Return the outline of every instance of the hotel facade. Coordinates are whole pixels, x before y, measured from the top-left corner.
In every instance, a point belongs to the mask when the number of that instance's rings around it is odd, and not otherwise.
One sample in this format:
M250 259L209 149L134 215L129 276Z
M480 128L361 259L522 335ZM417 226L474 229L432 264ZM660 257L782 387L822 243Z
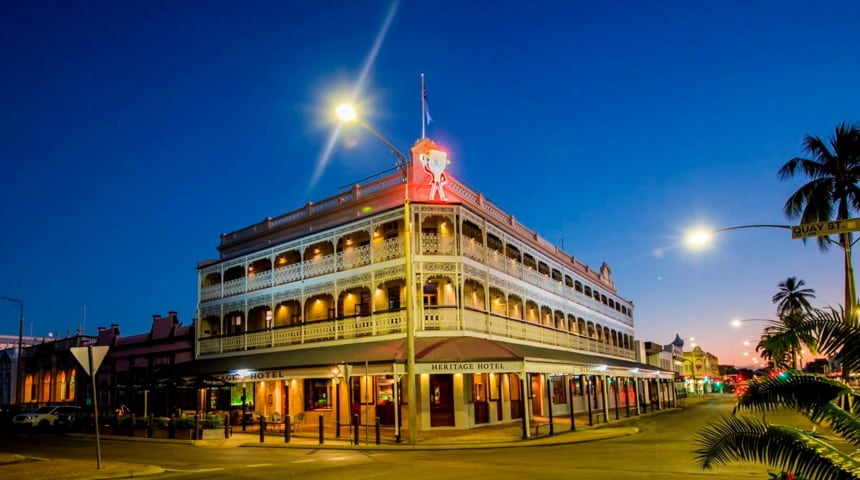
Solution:
M673 372L635 362L633 303L617 294L607 263L595 270L550 243L447 173L448 156L429 139L420 139L397 169L346 189L329 198L220 236L219 258L198 263L199 291L194 361L186 365L185 375L210 375L235 384L226 403L249 414L276 419L299 414L315 426L319 417L326 425L379 422L399 435L407 427L411 433L436 429L466 429L502 423L522 422L524 436L529 436L533 425L563 418L579 423L585 414L589 423L674 404ZM214 389L203 400L212 410L225 402Z

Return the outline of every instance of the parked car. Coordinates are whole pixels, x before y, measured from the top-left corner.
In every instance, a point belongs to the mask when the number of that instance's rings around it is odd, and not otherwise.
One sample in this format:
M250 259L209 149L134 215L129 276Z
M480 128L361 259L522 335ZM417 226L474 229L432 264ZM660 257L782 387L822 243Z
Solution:
M13 425L18 428L32 428L47 429L51 427L57 427L66 426L73 421L82 410L79 406L45 406L30 412L16 415L13 420Z

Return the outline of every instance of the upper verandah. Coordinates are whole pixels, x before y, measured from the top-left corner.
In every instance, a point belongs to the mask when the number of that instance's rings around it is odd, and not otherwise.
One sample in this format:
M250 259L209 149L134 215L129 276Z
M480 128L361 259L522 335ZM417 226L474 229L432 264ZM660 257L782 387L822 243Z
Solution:
M417 141L410 150L411 159L404 168L406 177L401 169L389 170L390 174L373 178L364 185L357 183L344 191L318 202L310 202L299 208L276 217L271 217L245 228L221 235L219 249L222 261L343 224L366 215L377 213L402 206L407 194L410 202L449 204L460 204L482 214L493 223L504 227L509 233L586 277L598 282L613 293L617 293L608 268L604 265L598 272L541 237L478 193L450 176L445 168L448 162L446 155L432 140L425 138ZM208 265L215 261L199 262L198 268Z

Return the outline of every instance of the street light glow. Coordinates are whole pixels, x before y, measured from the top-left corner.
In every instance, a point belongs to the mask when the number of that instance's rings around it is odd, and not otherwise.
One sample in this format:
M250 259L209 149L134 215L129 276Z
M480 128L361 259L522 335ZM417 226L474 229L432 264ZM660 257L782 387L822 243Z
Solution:
M343 121L352 121L357 118L357 114L355 110L351 105L347 104L340 104L335 110L338 117Z
M734 327L739 327L741 326L743 322L739 319L735 319L731 321L731 325Z
M685 238L685 243L690 247L696 249L703 248L707 246L710 242L713 237L712 232L705 230L695 230L687 234Z

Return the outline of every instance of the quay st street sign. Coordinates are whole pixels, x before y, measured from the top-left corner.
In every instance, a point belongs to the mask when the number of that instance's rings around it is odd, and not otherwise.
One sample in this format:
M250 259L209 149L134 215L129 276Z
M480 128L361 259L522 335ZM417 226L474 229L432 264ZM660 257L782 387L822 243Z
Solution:
M836 220L813 223L797 225L791 227L792 237L793 239L825 236L850 232L860 231L860 218L852 218L854 219Z

